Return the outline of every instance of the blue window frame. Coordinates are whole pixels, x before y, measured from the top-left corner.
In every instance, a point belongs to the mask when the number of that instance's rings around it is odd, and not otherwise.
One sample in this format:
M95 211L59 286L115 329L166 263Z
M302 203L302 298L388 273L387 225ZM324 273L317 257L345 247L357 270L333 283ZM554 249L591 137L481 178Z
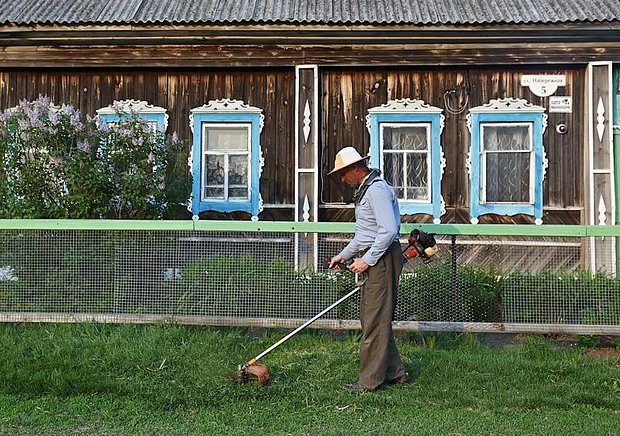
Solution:
M244 101L222 99L211 101L207 104L191 110L190 125L193 136L192 149L189 163L193 177L192 197L189 203L194 219L198 219L199 213L208 210L224 212L242 211L250 213L253 220L258 220L258 215L263 209L263 202L260 193L260 177L264 163L260 142L260 135L263 125L264 116L261 109L246 105Z
M543 183L548 163L543 145L543 134L547 124L547 116L542 107L533 105L523 99L505 99L493 100L488 104L472 108L468 117L468 125L471 135L471 143L468 164L471 183L470 190L470 214L472 224L478 223L478 216L486 214L513 215L522 214L534 216L536 224L542 224L543 206Z
M441 217L445 212L445 205L441 192L441 184L445 162L440 140L444 124L442 109L428 105L420 100L408 99L392 100L381 106L369 109L367 120L367 126L370 136L370 165L380 169L385 180L393 186L396 192L401 215L422 213L432 215L435 223L439 223Z
M122 101L116 101L111 105L96 111L99 124L112 124L118 122L123 116L136 113L154 130L158 130L164 134L167 129L169 117L165 108L154 106L145 101L131 100L124 100Z

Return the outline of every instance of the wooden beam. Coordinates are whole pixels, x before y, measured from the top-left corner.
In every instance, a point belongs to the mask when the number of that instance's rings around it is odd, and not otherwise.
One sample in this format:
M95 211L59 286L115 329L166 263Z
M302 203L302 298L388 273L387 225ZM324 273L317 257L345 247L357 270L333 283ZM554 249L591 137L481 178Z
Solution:
M280 318L266 318L164 315L130 314L50 313L20 312L0 312L0 322L65 323L82 323L86 322L110 324L168 324L222 326L260 328L278 328L293 329L304 323L306 319ZM427 321L397 321L392 323L395 331L491 333L513 333L596 335L620 335L620 326L612 325L596 325L513 323L453 322ZM307 327L314 329L349 330L361 330L360 322L356 320L320 319Z
M434 43L374 45L290 45L286 44L270 45L144 45L127 46L107 45L75 46L0 46L0 68L119 68L232 67L293 67L300 64L364 66L376 65L415 66L442 65L485 65L571 64L598 61L610 61L620 58L620 42L601 42L587 43L526 44L520 43L490 44L456 44Z

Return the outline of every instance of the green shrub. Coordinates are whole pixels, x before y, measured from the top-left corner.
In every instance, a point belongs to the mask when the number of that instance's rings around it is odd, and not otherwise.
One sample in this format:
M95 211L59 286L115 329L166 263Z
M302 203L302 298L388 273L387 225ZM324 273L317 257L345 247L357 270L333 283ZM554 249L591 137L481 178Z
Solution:
M81 122L79 111L68 105L54 106L48 97L40 97L31 103L23 99L17 107L5 111L0 118L0 200L3 206L0 210L0 218L91 218L104 211L105 203L104 177L95 158L97 133L93 121Z
M187 200L191 183L187 172L179 162L179 155L185 150L184 145L175 134L167 138L162 132L155 130L135 112L126 113L118 109L119 121L113 124L102 124L98 157L103 171L107 178L106 189L108 193L108 217L118 219L159 219L169 217L175 206Z
M401 277L399 289L399 301L406 303L402 309L403 313L403 320L430 321L430 320L449 321L499 322L501 318L501 297L503 289L503 284L498 272L493 270L478 269L466 266L458 266L455 271L450 264L443 264L438 266L432 265L419 267L412 271L404 273Z
M589 271L553 272L543 271L534 274L526 272L514 272L505 279L504 301L503 308L506 322L541 323L594 324L620 324L620 284L616 279L603 273L593 273Z
M22 100L17 107L5 110L0 119L0 218L72 218L77 219L92 218L155 219L177 216L179 207L187 203L192 179L185 167L186 155L185 146L174 134L168 137L159 131L155 131L135 113L119 113L120 121L112 126L104 125L98 127L90 117L83 121L80 112L73 107L65 104L56 107L48 97L40 97L33 102Z
M172 276L166 277L164 271L169 265L162 254L169 251L156 244L154 234L118 241L104 239L93 244L87 234L80 235L81 240L66 239L53 232L41 232L25 240L19 233L0 242L3 252L0 285L0 309L6 311L147 313L177 315L292 318L309 319L355 288L355 276L349 272L328 272L296 271L292 263L282 259L263 259L250 254L220 255L188 261ZM401 277L397 309L397 321L427 321L598 324L620 325L620 284L615 278L583 271L555 273L547 272L530 273L519 271L503 274L493 269L464 266L454 269L449 265L436 265L405 272ZM359 316L359 295L343 303L325 317L356 320Z
M243 255L238 257L220 256L189 262L181 271L181 281L178 286L184 292L179 297L178 313L214 316L242 316L307 318L317 313L335 301L349 289L349 279L340 276L353 276L348 273L310 273L306 271L296 271L291 263L281 259L266 262L251 255Z

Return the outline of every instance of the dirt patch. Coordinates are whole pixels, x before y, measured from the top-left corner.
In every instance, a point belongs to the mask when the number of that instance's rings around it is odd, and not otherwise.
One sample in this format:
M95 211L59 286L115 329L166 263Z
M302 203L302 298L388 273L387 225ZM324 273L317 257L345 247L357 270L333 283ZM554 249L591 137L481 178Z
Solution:
M620 358L620 350L613 348L604 347L602 348L591 348L586 350L586 354L588 357L601 359L608 358Z

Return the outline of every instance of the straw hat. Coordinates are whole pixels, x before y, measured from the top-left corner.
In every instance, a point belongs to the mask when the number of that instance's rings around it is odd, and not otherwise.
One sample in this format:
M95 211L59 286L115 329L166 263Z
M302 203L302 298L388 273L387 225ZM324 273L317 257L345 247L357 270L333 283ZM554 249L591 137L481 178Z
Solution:
M335 158L334 169L327 174L331 175L339 171L348 166L360 161L369 159L371 156L362 157L359 153L354 147L349 146L345 147L338 152Z

